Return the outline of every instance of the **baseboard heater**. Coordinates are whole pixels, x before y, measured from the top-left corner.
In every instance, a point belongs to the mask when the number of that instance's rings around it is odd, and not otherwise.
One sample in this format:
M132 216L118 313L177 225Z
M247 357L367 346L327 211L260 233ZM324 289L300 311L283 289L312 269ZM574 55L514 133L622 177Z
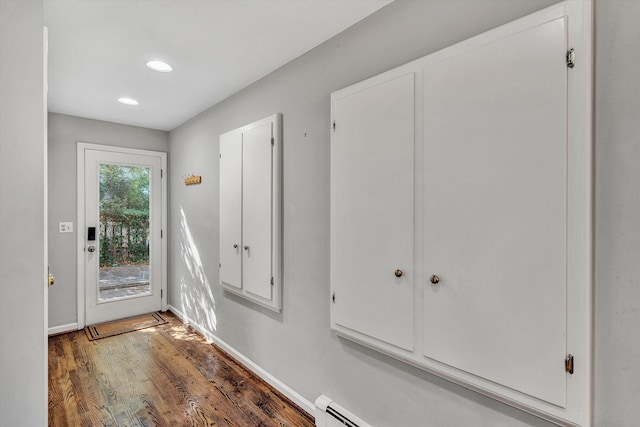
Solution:
M315 422L317 427L371 427L371 426L353 414L336 403L330 398L324 395L320 395L315 402Z

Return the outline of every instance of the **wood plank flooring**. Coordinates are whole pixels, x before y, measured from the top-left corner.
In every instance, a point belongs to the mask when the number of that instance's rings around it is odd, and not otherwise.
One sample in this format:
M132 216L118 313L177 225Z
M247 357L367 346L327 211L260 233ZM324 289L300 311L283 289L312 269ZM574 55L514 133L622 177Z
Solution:
M313 418L218 348L206 342L203 337L185 325L171 313L162 313L169 323L159 326L89 342L83 330L49 338L49 425L57 427L80 426L277 426L313 427Z

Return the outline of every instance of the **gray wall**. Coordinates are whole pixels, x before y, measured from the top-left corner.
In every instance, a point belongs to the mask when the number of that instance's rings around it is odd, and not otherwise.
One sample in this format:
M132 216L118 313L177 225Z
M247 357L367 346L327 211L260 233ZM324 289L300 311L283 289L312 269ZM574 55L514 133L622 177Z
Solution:
M544 421L337 337L329 331L329 144L330 92L392 68L549 5L555 1L509 0L408 1L398 0L377 13L188 122L170 133L170 255L169 302L311 401L323 392L376 426L497 426L548 425ZM284 240L283 313L278 315L223 292L218 284L218 136L222 133L277 112L283 113L284 169ZM186 187L179 176L192 172L203 177L203 185Z
M47 421L46 311L45 251L45 193L46 167L45 108L43 78L43 9L42 0L26 1L2 0L0 4L0 348L0 426L45 426Z
M595 426L618 427L640 425L640 99L640 57L638 53L640 45L640 3L636 0L596 0L595 133L595 283Z
M50 113L48 120L49 130L48 145L49 183L48 187L49 263L50 269L56 280L54 286L49 289L49 327L53 327L77 323L77 231L77 210L76 206L77 192L77 142L82 142L167 152L168 148L168 132L161 131L59 114ZM58 222L74 222L74 232L62 234L58 232Z

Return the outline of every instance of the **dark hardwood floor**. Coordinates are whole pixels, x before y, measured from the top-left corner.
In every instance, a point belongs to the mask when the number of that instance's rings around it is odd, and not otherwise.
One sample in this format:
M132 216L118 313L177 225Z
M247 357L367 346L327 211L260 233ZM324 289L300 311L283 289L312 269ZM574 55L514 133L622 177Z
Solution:
M314 426L313 418L215 346L207 343L205 339L168 312L162 314L170 323L159 326L90 342L82 331L49 337L49 425L57 427L82 426Z

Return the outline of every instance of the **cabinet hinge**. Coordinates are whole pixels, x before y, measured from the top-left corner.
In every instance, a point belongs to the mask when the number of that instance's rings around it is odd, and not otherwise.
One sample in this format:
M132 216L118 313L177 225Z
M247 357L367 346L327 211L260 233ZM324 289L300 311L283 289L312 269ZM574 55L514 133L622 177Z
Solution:
M575 64L575 53L573 48L572 48L568 50L566 54L566 63L568 68L574 68Z
M335 291L332 295L332 302L335 303L336 299L335 295Z
M160 293L161 295L161 300L163 297L163 289L162 288Z
M223 155L219 154L219 158L223 157L221 156Z
M160 236L162 240L163 236L163 230L161 230L161 236Z
M271 139L271 145L274 145L275 144L275 140L273 136Z
M336 123L334 119L332 126L334 133L336 129Z
M163 178L163 169L161 169L161 178Z
M565 369L567 373L572 374L574 373L574 356L570 354L569 354L565 360Z
M275 285L274 284L274 279L272 276L270 282L271 286Z

